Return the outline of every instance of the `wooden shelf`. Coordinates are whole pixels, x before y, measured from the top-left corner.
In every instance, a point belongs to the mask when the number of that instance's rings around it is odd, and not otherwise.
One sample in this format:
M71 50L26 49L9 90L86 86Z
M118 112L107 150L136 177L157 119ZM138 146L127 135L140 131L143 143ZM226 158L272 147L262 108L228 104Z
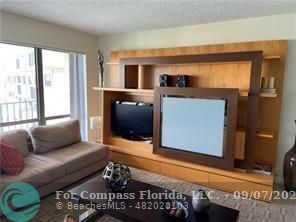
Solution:
M121 63L115 62L107 62L106 65L119 65Z
M257 138L258 137L265 138L273 139L275 136L275 132L273 130L265 129L261 129L260 131L256 133ZM245 129L242 127L237 127L237 132L245 132Z
M119 136L112 135L108 137L107 142L108 145L117 147L121 147L124 149L125 149L129 150L133 152L148 153L152 153L153 144L147 143L143 141L134 141L125 139Z
M137 89L121 88L117 88L99 87L93 87L93 90L104 91L122 92L139 93L149 93L153 94L154 92L154 90L152 89ZM261 91L260 96L260 97L273 98L279 97L277 93L262 93ZM246 91L241 91L240 93L239 91L239 96L243 97L247 97L248 96L248 92Z
M256 137L267 138L273 139L275 136L275 132L271 130L265 129L261 129L256 135L258 136Z
M124 147L121 147L110 144L104 144L108 146L109 150L119 152L121 153L133 155L149 159L152 159L152 153L146 150L146 151L142 149L128 149Z
M135 89L119 88L115 88L99 87L93 87L93 90L104 91L122 92L137 93L149 93L153 94L154 92L154 90L152 89Z
M278 94L276 93L268 93L260 92L260 97L270 98L274 98L278 97ZM247 97L248 96L248 92L246 91L240 91L239 94L239 96L243 97Z
M264 56L264 60L275 59L279 59L282 57L278 55L274 55L272 56Z
M274 98L278 97L278 94L276 93L265 93L261 92L260 95L260 97Z

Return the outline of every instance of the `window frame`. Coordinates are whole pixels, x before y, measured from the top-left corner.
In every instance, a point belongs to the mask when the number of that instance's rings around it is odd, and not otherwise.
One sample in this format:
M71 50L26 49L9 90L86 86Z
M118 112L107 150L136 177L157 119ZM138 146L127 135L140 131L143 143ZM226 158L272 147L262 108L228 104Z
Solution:
M34 49L35 71L36 91L37 113L37 118L28 119L24 120L14 121L0 123L0 128L23 124L38 122L38 125L46 125L46 121L51 120L59 119L69 117L71 118L71 103L70 106L70 113L68 114L57 115L48 117L45 117L44 95L43 72L42 54L42 50L50 50L57 51L59 50L41 48L39 47L30 46L18 44L2 42L0 41L1 44L16 45L14 46L30 47ZM71 86L70 88L70 93L71 91ZM71 53L69 52L64 52L67 53ZM70 95L71 97L71 92Z

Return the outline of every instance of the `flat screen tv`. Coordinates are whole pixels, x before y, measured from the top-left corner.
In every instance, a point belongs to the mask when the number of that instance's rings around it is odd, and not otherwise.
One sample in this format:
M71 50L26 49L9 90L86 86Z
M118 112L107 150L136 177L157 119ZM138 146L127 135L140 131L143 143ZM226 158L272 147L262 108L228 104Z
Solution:
M233 168L234 164L234 147L236 127L237 104L238 98L238 89L221 89L199 88L187 88L161 87L155 89L154 114L154 125L155 127L153 139L153 152L157 154L189 162L199 163L200 164L229 169Z
M218 157L223 157L224 142L223 144L226 131L225 118L226 118L225 114L226 102L224 99L207 99L193 98L168 96L162 98L162 113L161 146L182 150L190 152L203 154Z
M113 101L112 103L111 114L112 118L111 119L111 128L114 133L123 137L127 139L134 140L147 140L152 138L153 134L153 104L142 103L123 101Z

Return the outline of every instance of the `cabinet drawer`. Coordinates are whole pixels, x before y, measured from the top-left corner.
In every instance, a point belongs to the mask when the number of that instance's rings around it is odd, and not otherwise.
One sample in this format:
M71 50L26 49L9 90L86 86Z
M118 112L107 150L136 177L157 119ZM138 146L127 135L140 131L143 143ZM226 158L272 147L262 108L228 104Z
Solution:
M272 198L272 188L273 187L260 184L250 182L233 178L214 174L209 174L209 186L228 191L233 193L234 192L239 195L251 197L255 199L259 199L264 200L270 202Z
M188 168L170 164L165 163L161 163L161 173L168 176L180 179L183 179L188 181L207 185L208 183L208 173L206 172L201 171Z

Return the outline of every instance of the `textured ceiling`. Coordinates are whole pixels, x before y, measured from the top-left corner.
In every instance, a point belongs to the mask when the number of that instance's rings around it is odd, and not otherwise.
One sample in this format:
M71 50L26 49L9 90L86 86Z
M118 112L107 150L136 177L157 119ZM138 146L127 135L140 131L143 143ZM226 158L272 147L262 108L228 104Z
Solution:
M181 26L199 24L222 21L245 18L292 13L296 12L296 0L0 0L0 4L1 10L34 18L39 20L61 25L98 35L105 35L125 33L146 30Z

